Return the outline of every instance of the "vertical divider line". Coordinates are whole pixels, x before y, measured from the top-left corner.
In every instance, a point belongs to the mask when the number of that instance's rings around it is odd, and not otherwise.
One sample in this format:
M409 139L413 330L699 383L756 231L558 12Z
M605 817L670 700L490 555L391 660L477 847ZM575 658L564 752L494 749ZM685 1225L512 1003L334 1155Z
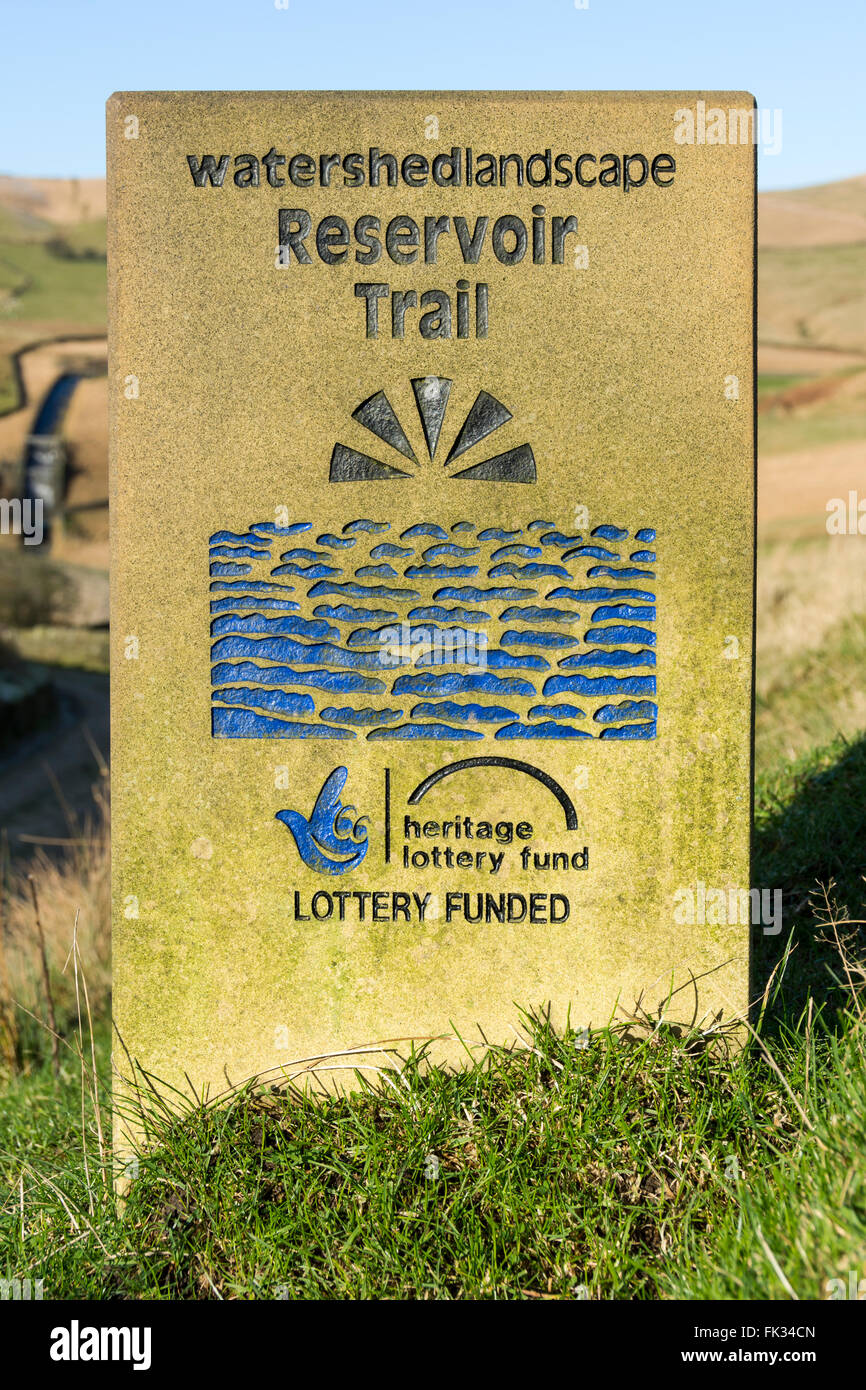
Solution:
M390 816L391 812L390 803L391 799L390 782L390 767L385 767L384 772L385 830L384 851L385 864L389 864L391 856L391 833Z

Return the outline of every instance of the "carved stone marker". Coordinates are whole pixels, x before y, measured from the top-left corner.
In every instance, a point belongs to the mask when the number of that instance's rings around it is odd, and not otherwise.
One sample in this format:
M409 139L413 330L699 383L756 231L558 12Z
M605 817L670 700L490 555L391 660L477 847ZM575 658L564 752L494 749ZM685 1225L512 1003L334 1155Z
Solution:
M112 382L114 935L116 1020L129 1055L166 1082L219 1088L257 1073L325 1057L321 1079L351 1081L353 1065L381 1065L375 1046L449 1036L511 1040L519 1009L551 1006L555 1024L599 1025L638 1000L678 1018L733 1020L747 1008L754 518L754 149L745 94L128 94L108 101ZM466 1055L446 1040L436 1055Z

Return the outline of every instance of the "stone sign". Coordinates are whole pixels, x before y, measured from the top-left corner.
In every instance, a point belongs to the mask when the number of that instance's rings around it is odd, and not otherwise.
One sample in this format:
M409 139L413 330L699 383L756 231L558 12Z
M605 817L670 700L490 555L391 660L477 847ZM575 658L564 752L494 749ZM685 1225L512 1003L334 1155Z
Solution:
M594 1027L642 1002L679 1018L736 1020L748 1005L754 488L754 145L748 135L753 99L734 94L124 93L109 99L112 447L114 924L116 1021L129 1055L166 1082L217 1088L275 1068L343 1083L387 1048L437 1038L436 1056L466 1055L451 1038L513 1040L520 1009L551 1008L554 1022Z

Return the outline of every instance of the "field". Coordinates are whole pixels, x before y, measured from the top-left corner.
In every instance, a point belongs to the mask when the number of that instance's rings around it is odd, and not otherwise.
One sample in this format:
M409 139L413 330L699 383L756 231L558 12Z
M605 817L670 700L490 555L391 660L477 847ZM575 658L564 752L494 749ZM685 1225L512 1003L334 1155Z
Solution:
M783 890L784 932L755 936L754 1011L747 1045L735 1048L723 1029L696 1030L688 997L644 1000L595 1032L554 1034L543 1015L514 1014L514 1042L452 1073L427 1065L423 1055L388 1054L352 1097L312 1100L300 1091L301 1064L220 1097L176 1097L180 1113L157 1102L151 1078L140 1076L149 1103L146 1141L122 1175L126 1201L116 1203L107 1141L112 1121L110 1090L106 632L99 626L107 555L95 508L61 538L39 581L16 589L19 551L0 550L0 677L26 667L49 673L72 715L40 731L0 773L0 1276L44 1279L45 1297L229 1299L233 1298L820 1299L864 1296L866 1281L866 564L866 535L828 533L828 503L866 492L866 313L866 179L761 198L759 277L759 522L754 883ZM104 233L97 189L0 183L0 393L0 457L12 466L44 389L74 359L83 373L67 422L80 502L106 497L105 379L82 370L104 353Z

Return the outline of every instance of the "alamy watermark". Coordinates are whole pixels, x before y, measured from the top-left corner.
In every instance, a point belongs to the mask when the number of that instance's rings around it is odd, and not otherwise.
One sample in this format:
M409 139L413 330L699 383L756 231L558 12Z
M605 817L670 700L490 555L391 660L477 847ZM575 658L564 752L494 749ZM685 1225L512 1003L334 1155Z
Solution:
M861 1277L859 1269L849 1268L846 1273L845 1277L830 1278L825 1281L824 1290L828 1301L839 1301L843 1300L858 1301L866 1301L866 1278Z
M25 545L41 545L44 536L43 502L41 498L34 499L0 498L0 534L22 536Z
M678 144L736 145L741 144L759 145L764 155L779 155L782 149L782 109L728 108L709 106L702 100L698 100L693 108L679 108L674 113L674 142Z
M33 1279L27 1278L12 1278L10 1279L0 1279L0 1301L42 1301L44 1294L44 1282L42 1278Z
M866 496L860 498L856 490L850 490L846 498L832 498L827 501L825 509L827 513L826 528L829 535L866 535Z
M399 624L380 629L377 635L380 648L380 659L383 666L415 665L426 666L462 664L486 670L488 642L486 633L459 628L445 629L414 625L405 620Z
M50 1360L57 1362L130 1362L134 1371L150 1369L152 1361L152 1328L139 1326L81 1326L79 1320L73 1318L69 1325L58 1325L52 1329L49 1351Z
M675 904L674 919L678 925L750 924L763 926L763 935L776 936L782 930L782 889L709 887L699 879L694 887L684 887L677 889L674 895Z

